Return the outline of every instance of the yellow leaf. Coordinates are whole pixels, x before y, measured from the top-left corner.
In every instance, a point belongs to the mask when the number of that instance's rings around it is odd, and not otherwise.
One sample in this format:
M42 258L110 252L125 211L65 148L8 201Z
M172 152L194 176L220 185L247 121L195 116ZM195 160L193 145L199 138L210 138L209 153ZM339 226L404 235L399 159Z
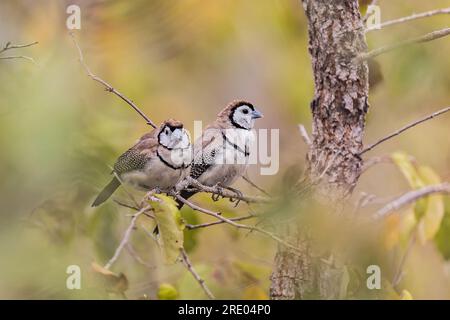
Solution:
M183 234L184 224L180 212L176 206L174 200L166 196L160 195L154 196L160 200L152 202L152 205L155 211L154 213L159 231L159 236L158 240L165 257L166 263L170 264L175 263L180 253L180 249L183 247Z
M406 246L409 241L412 232L417 223L417 221L414 210L412 207L410 207L402 212L401 215L401 220L399 230L399 237L400 243L404 246Z
M413 164L411 162L410 157L406 154L402 152L397 152L392 154L392 158L394 162L407 180L410 186L415 189L419 188L424 186L424 182L422 180Z
M403 300L413 300L413 298L410 292L406 290L403 290L400 296L400 299Z
M128 288L128 280L126 276L122 273L118 274L114 273L107 269L101 266L94 262L91 265L93 270L98 276L98 277L102 282L103 286L104 286L106 291L116 293L123 294Z
M159 286L159 287L157 295L158 299L163 300L173 300L177 299L178 295L178 292L175 287L170 284L164 283Z
M420 222L419 231L419 241L423 244L428 240L433 239L440 227L445 211L443 197L440 195L431 195L426 198L426 205L425 212ZM421 166L418 171L422 179L426 185L440 184L440 180L439 176L430 168L426 166Z
M400 238L400 228L401 216L399 215L390 215L385 219L384 223L383 238L383 242L386 249L389 250L391 249L399 242Z

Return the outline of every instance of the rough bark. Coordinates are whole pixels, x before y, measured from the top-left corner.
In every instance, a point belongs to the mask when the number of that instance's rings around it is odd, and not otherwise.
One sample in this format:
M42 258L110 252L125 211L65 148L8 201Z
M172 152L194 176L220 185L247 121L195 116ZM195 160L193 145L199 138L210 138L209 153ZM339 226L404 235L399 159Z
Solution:
M320 198L330 202L342 201L351 193L357 182L361 172L362 160L358 155L361 150L366 115L368 108L368 70L366 62L359 62L354 58L367 49L362 22L357 0L303 0L303 6L308 20L309 36L309 51L311 56L315 85L315 91L311 107L313 117L312 130L312 143L307 157L309 178L315 182L321 177L318 192ZM275 258L275 266L272 276L271 297L275 299L338 298L341 270L328 263L324 263L322 258L313 258L311 242L305 238L304 230L297 229L288 231L290 239L300 245L301 254L280 247Z

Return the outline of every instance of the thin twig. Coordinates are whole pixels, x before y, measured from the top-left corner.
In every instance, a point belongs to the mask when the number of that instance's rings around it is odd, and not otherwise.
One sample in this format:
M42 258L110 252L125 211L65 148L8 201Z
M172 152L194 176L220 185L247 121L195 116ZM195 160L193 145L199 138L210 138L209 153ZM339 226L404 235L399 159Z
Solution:
M271 196L270 194L256 184L252 181L251 180L247 175L243 175L242 178L248 183L256 189L264 194L269 197Z
M312 143L310 138L304 125L300 124L298 126L300 134L303 139L305 143L308 147L311 147Z
M24 59L29 61L36 65L37 65L37 64L33 58L28 56L21 55L17 55L15 56L6 56L0 57L0 59L6 59L4 60L11 59Z
M413 127L426 121L434 118L449 111L450 111L450 106L449 106L433 113L432 114L420 119L413 122L399 129L385 137L370 145L364 149L358 154L361 155L371 150L375 147L383 142L392 138Z
M269 237L283 245L296 251L299 249L293 245L288 243L282 239L272 233L260 228L243 224L239 224L232 220L222 216L218 213L209 210L198 206L187 200L177 194L173 194L174 198L175 197L186 205L197 211L202 212L206 214L214 217L237 228L243 229L260 232L260 233L265 235Z
M425 12L408 16L393 20L387 21L375 27L368 28L367 27L366 32L370 32L370 31L382 29L382 28L407 22L410 21L424 18L442 14L449 14L450 12L450 8L442 8L444 9L439 9Z
M380 209L375 214L376 219L382 218L390 214L395 211L396 211L405 206L416 201L421 198L427 196L431 194L450 194L450 183L446 182L441 184L427 186L416 190L410 191L401 196Z
M226 221L219 220L219 221L210 222L196 225L188 224L185 225L187 229L192 230L196 229L203 228L215 225L226 223ZM253 218L257 217L256 216L252 214L253 215L248 215L240 217L232 218L228 219L230 220L233 221L241 221Z
M127 243L128 243L131 233L135 226L138 217L150 208L150 206L146 206L136 213L131 220L131 221L128 227L125 232L123 237L112 258L108 261L104 267L105 269L109 269L114 263L118 258L121 252Z
M367 22L368 18L370 18L374 13L374 11L369 11L369 7L372 6L378 5L377 4L378 0L372 0L371 4L368 7L366 13L362 19L363 24L365 24Z
M5 46L0 50L0 54L8 50L15 49L23 48L32 46L38 44L38 42L36 41L28 44L18 45L13 45L9 42L7 42Z
M384 156L378 156L369 158L366 162L365 160L364 163L361 169L361 174L365 172L369 169L378 164L383 163L392 163L393 161L391 157L392 156L386 155Z
M132 257L140 264L150 269L155 269L156 267L155 265L151 265L151 264L147 262L143 259L139 255L134 248L131 243L127 242L126 247L127 250Z
M88 76L95 81L100 83L105 87L107 91L115 94L129 105L146 121L148 125L152 126L154 129L156 126L152 120L146 116L134 102L125 96L113 87L108 83L99 77L92 73L88 66L84 61L83 53L78 43L75 38L73 32L69 33L72 38L73 42L78 50L79 60L81 64L85 70Z
M416 240L417 234L417 225L412 232L411 238L409 240L405 251L398 266L393 278L392 283L393 287L396 288L399 284L404 274L403 269L410 252Z
M183 264L184 264L187 269L193 276L197 282L198 282L205 293L210 299L215 299L214 295L212 293L206 285L204 279L202 279L193 267L191 262L184 248L180 249Z
M428 42L434 40L444 37L450 34L450 28L446 28L444 29L438 30L415 38L403 41L393 44L389 45L379 48L373 50L362 54L357 57L358 61L367 60L373 58L382 54L411 44Z

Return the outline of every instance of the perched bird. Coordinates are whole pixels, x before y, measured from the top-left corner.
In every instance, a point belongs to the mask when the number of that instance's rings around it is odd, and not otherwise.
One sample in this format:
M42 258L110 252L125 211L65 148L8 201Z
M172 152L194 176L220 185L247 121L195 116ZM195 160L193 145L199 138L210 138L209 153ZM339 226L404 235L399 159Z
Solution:
M115 175L111 181L101 192L92 204L93 207L100 205L110 197L120 185L121 181L139 189L147 190L157 189L162 192L168 191L175 186L177 182L186 177L189 173L188 169L192 160L192 150L189 132L184 128L182 123L173 119L169 119L162 123L160 127L155 129L141 137L134 146L129 149L118 158L114 166L113 172Z
M255 124L255 120L264 116L252 104L246 101L239 100L232 102L219 113L217 119L205 129L201 137L196 140L194 144L194 154L191 166L190 176L202 184L208 186L218 186L232 190L237 191L229 186L237 179L243 175L247 169L251 146L255 138L252 130ZM182 190L179 195L185 199L196 193L195 191ZM178 202L181 208L182 203Z

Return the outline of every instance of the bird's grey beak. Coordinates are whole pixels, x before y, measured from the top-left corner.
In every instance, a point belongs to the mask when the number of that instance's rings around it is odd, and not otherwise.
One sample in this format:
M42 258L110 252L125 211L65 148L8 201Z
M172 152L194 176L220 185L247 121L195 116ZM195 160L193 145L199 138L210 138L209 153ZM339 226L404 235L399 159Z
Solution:
M263 116L263 115L260 111L255 109L256 110L252 111L251 115L252 119L256 119L264 117Z

